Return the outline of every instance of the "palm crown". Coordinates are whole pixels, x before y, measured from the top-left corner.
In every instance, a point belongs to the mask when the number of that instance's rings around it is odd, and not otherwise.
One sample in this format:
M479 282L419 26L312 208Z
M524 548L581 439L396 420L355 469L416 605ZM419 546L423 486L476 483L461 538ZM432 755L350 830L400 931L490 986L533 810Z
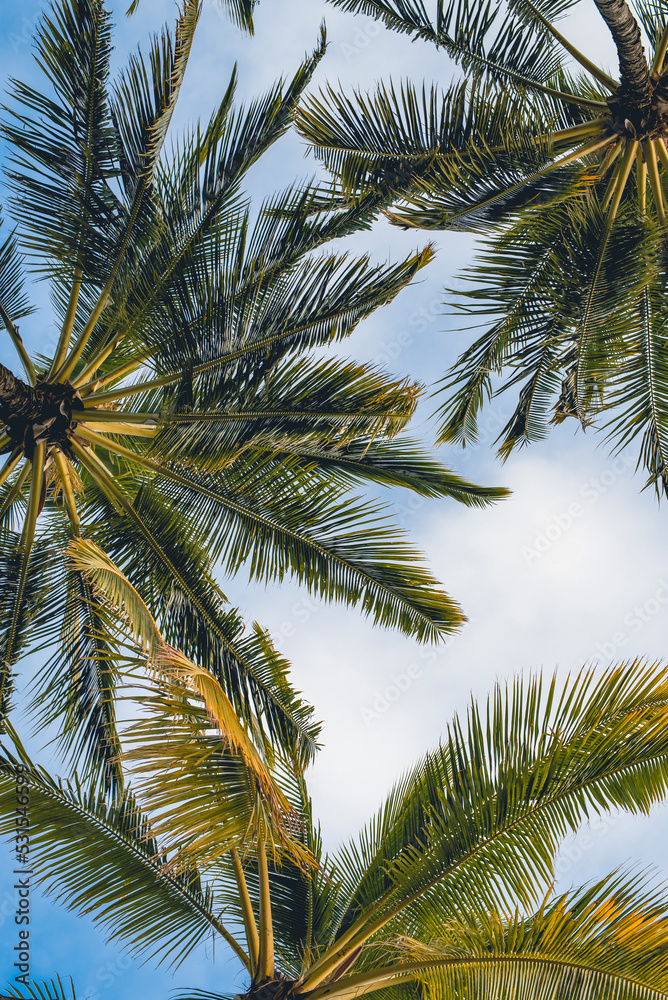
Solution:
M485 237L477 264L466 273L473 287L459 300L465 313L492 325L458 360L445 379L440 440L466 443L476 439L478 412L492 392L519 389L516 407L500 437L502 457L518 445L544 438L552 424L573 415L586 427L601 417L615 449L640 437L640 459L658 489L668 490L668 355L665 349L665 264L668 78L663 72L668 44L668 8L662 3L594 0L619 52L619 79L598 66L557 25L578 0L512 0L506 6L477 0L438 1L433 18L420 0L330 0L338 6L374 16L393 29L436 44L459 64L465 76L444 92L380 85L374 94L346 97L330 89L299 110L300 129L341 182L345 192L393 191L396 205L389 218L403 227L470 230Z
M176 790L171 775L153 768L161 746L145 741L135 794L60 783L31 761L18 742L5 738L0 762L2 830L11 834L18 765L30 791L32 817L31 862L46 888L73 909L89 914L134 953L177 964L206 935L225 939L247 971L249 997L344 1000L371 993L398 1000L428 992L430 996L538 1000L566 996L583 1000L663 1000L668 994L668 913L664 893L638 875L619 873L557 897L551 887L559 843L583 821L610 808L641 812L665 798L668 778L667 670L635 661L598 676L586 671L562 687L532 679L497 688L484 708L472 703L465 719L455 719L440 744L398 783L377 815L359 837L333 855L325 855L303 780L274 757L274 773L293 809L293 843L301 842L300 858L273 845L269 823L244 827L249 796L224 745L200 731L197 741L211 745L182 771Z
M100 0L60 0L43 19L36 38L37 63L47 82L47 94L17 82L3 132L13 151L9 169L11 231L0 251L0 318L22 361L26 381L0 365L0 523L1 695L6 712L12 665L30 642L60 646L42 674L39 705L46 722L60 712L65 742L72 754L114 772L117 749L113 718L119 649L108 613L79 567L61 555L69 540L82 536L98 545L139 590L170 644L218 678L244 723L274 740L311 744L308 709L287 685L286 666L259 625L248 631L213 577L216 564L229 574L245 568L253 580L282 580L287 573L325 597L355 604L372 619L427 641L457 627L463 615L379 510L349 493L352 481L370 481L483 505L505 491L480 489L449 473L414 444L395 437L415 408L419 388L367 366L307 352L349 335L359 320L396 295L431 257L429 248L395 265L375 266L365 257L316 252L330 241L369 226L380 202L375 195L353 208L341 204L331 187L302 182L268 199L253 214L241 187L248 170L289 127L292 111L324 51L324 38L293 76L244 108L234 108L235 74L208 122L191 129L168 150L166 140L200 12L200 0L184 0L175 31L156 36L147 55L136 54L116 81L109 80L110 17ZM30 358L16 324L33 310L23 284L23 257L49 283L60 336L52 358ZM229 5L240 23L248 19L253 4Z

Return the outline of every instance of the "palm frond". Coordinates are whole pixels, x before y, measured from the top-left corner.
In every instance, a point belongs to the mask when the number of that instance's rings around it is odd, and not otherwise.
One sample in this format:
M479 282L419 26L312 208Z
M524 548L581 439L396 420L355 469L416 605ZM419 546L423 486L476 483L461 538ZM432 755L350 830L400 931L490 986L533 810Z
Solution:
M323 597L358 606L378 624L397 627L423 641L434 640L456 628L463 619L455 603L441 591L414 549L408 546L398 530L390 527L379 508L371 509L333 486L325 489L321 480L284 463L282 472L260 454L255 460L233 465L223 474L181 473L147 459L139 463L158 476L163 490L182 517L196 518L199 531L216 540L211 550L211 558L222 559L229 573L236 573L243 565L253 580L283 579L287 573ZM92 432L85 432L85 438L113 452L119 447ZM171 572L178 578L178 571L171 565Z
M533 3L528 0L518 0L502 8L488 0L459 0L439 1L436 6L436 16L431 18L421 0L329 0L345 10L369 15L383 22L388 28L432 43L446 51L469 76L484 75L506 87L515 85L524 90L532 89L545 93L552 89L546 85L562 72L563 50L575 56L596 79L607 83L611 80L556 30L554 24L577 0L555 0Z
M346 255L300 260L312 249L309 235L298 252L293 244L287 260L279 258L280 248L272 245L281 232L257 232L257 228L249 234L247 255L243 263L230 254L218 254L221 265L225 256L228 275L203 275L200 281L179 287L178 294L161 309L160 322L142 333L159 374L168 379L174 371L176 385L184 381L184 367L194 382L212 393L216 387L229 386L236 372L240 378L261 360L267 369L286 355L348 337L360 321L381 305L389 303L434 256L430 247L392 266L374 266L365 258L349 259ZM210 397L205 405L214 405Z
M83 776L98 775L107 787L123 787L123 778L119 755L120 745L117 729L116 698L123 679L123 669L119 623L80 572L64 571L62 582L52 577L48 593L43 595L39 619L35 624L32 639L43 647L58 646L33 679L31 709L40 727L57 726L58 743L68 762Z
M479 262L466 275L475 288L459 293L462 313L486 320L487 316L500 317L458 360L438 391L449 393L449 399L442 409L441 439L465 442L476 440L478 412L492 393L492 375L512 374L496 391L510 391L519 383L525 383L515 411L503 433L502 455L512 443L538 439L546 433L548 408L560 419L571 413L588 422L602 410L616 406L612 391L629 329L638 329L640 314L636 305L648 283L655 279L660 268L660 243L651 221L637 219L629 206L620 213L611 232L606 232L606 217L594 194L586 200L538 211L486 245ZM560 389L577 365L579 384L560 396ZM527 419L533 422L527 434Z
M582 998L608 997L612 1000L635 996L648 1000L661 1000L668 995L666 956L668 949L668 919L665 896L660 887L643 886L638 877L616 876L560 897L545 900L537 912L528 917L516 912L509 918L495 910L445 924L442 936L426 943L403 937L396 947L403 960L351 976L315 991L314 1000L326 997L339 1000L377 991L402 979L419 983L434 996L484 995L502 998L550 998L561 995Z
M32 553L27 572L24 573L25 555L20 536L13 532L4 530L0 535L0 616L7 625L0 640L0 715L3 719L9 709L12 687L12 668L16 662L29 649L30 637L30 628L37 616L48 593L51 576L50 570L53 556L52 548L39 543ZM14 623L13 629L9 629L9 623Z
M70 562L121 615L132 638L148 656L148 664L158 676L158 684L167 690L161 693L161 712L177 717L192 710L187 698L194 696L199 709L199 718L216 727L218 739L230 753L238 756L250 772L266 804L267 811L278 836L282 833L282 818L278 814L289 809L280 791L273 783L265 764L245 729L240 723L229 699L214 676L190 660L180 651L168 645L162 635L154 618L136 590L112 560L90 540L76 539L68 545L67 554ZM155 726L148 726L150 747L154 742ZM192 740L183 742L193 753Z
M156 177L156 198L164 207L161 214L159 236L143 259L135 261L132 278L126 285L123 301L123 337L131 332L166 295L170 286L199 279L202 271L229 257L229 236L226 232L226 213L236 214L239 184L249 169L288 128L292 110L302 91L308 83L324 52L325 38L323 30L319 47L302 65L287 86L280 82L263 98L254 101L246 111L231 112L236 73L232 78L221 103L202 134L195 134L184 150L175 149L170 169L162 169ZM221 253L219 244L221 235L227 254Z
M9 207L19 226L20 238L36 265L48 271L68 275L79 267L90 281L99 282L105 274L119 207L113 188L115 175L115 138L108 103L108 74L111 49L109 15L99 0L62 0L41 20L36 37L36 59L48 87L47 95L19 81L13 87L14 106L2 127L14 150L9 175L13 196Z
M655 283L644 288L627 327L628 346L610 378L611 386L609 407L612 412L607 424L609 437L618 449L624 447L642 433L641 448L639 460L650 474L647 485L653 484L657 491L668 495L668 374L666 368L666 340L667 334L664 298Z
M479 228L503 213L516 213L522 206L551 201L585 189L588 173L570 165L574 154L565 157L549 137L568 125L558 110L526 96L520 105L514 93L498 92L488 83L468 80L451 86L442 95L437 87L420 93L408 82L398 91L392 86L380 85L374 94L345 97L329 88L317 98L308 99L297 112L298 126L331 171L339 178L351 198L357 190L389 189L400 204L389 216L400 225L424 228ZM583 150L600 127L592 118L591 135L586 120L571 142Z
M591 671L582 673L558 692L554 679L543 689L540 680L517 681L508 692L498 687L482 714L472 704L465 725L456 720L439 747L400 784L377 819L356 844L338 855L337 868L343 872L350 896L326 961L316 962L306 980L313 988L356 947L381 931L385 934L415 921L425 933L437 934L437 927L454 919L467 909L503 905L525 907L534 904L551 883L555 855L560 839L588 817L613 807L639 813L664 798L668 785L668 746L664 719L668 708L668 681L665 667L636 662L619 666L598 680Z
M76 1000L76 995L72 981L70 979L69 990L65 987L59 976L54 980L32 980L26 985L20 984L16 986L10 983L3 988L8 991L6 995L14 1000Z
M268 838L277 859L291 858L300 867L309 867L313 862L302 842L299 818L275 778L271 761L263 760L236 723L236 728L228 721L221 690L204 670L195 675L185 658L172 653L159 658L161 677L139 699L143 715L124 732L124 759L140 802L154 818L154 831L170 854L173 867L195 865L205 871L235 849L253 848L259 838Z
M87 321L64 363L55 374L62 379L69 377L76 368L83 353L92 341L93 347L105 331L96 331L99 319L110 303L120 275L121 288L127 279L123 275L131 272L138 249L144 240L156 237L155 211L150 196L158 162L178 99L185 74L201 9L201 0L183 0L173 37L166 29L152 43L149 64L140 55L130 60L129 67L114 90L110 106L116 142L118 169L125 197L115 230L113 241L107 250L104 274L106 279Z
M631 0L630 6L636 18L644 30L652 50L656 49L666 25L666 13L665 4L659 0Z
M550 407L561 386L557 373L559 362L559 348L555 342L558 331L555 323L552 330L546 331L545 342L533 348L532 352L525 351L524 356L531 373L520 391L516 408L499 436L501 443L498 454L505 460L515 447L546 438L548 433L548 419ZM508 388L526 374L521 370L504 388Z
M75 912L87 914L106 931L109 940L115 940L132 953L176 965L210 934L230 935L212 908L212 899L195 868L171 874L167 869L168 858L154 839L148 822L128 790L117 796L101 793L94 784L86 789L75 780L61 784L28 758L20 746L11 749L4 745L0 751L0 829L9 836L13 822L17 766L23 765L22 775L29 780L33 826L31 830L31 859L36 877L47 893Z
M222 469L244 450L258 448L280 452L283 442L319 443L332 441L333 449L342 448L359 436L392 435L404 426L414 411L420 388L406 380L391 380L369 366L334 360L321 360L306 356L296 360L287 360L269 369L261 380L249 381L230 396L221 398L226 382L212 390L206 385L198 392L194 385L192 411L161 413L161 427L153 442L153 453L159 458L188 463L195 462L200 469ZM95 423L96 413L86 413L86 424Z
M295 458L300 458L304 465L313 465L330 478L344 482L369 481L392 487L404 487L423 497L451 498L468 506L485 507L510 495L508 490L497 487L479 487L446 469L428 455L420 444L402 436L394 441L386 442L358 437L342 446L302 443L277 444L278 451Z
M236 611L231 609L211 574L211 564L200 541L200 531L193 516L186 531L174 517L173 507L160 493L146 486L137 494L130 519L117 510L102 491L89 490L100 517L97 528L90 532L91 540L99 543L141 593L167 642L213 674L218 679L240 718L299 759L310 760L315 751L319 726L312 721L312 708L289 685L287 662L278 654L266 633L256 625L248 631Z
M7 238L0 248L0 324L8 333L18 353L30 384L35 383L35 370L20 336L17 321L33 313L34 309L24 291L23 259L19 251L13 232Z

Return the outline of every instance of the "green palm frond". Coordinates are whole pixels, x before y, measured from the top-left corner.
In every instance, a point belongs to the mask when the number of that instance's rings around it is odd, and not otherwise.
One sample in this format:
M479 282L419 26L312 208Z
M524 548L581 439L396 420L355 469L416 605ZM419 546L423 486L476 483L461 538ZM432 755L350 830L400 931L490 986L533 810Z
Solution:
M532 906L551 883L558 842L587 818L611 807L642 813L666 795L668 752L665 724L668 693L665 668L633 662L613 670L599 680L591 671L582 673L558 694L554 679L543 689L540 681L516 682L509 692L498 688L483 713L472 704L465 722L455 721L438 748L401 782L372 826L336 859L349 895L327 957L306 975L312 988L357 948L378 934L403 933L401 927L416 925L422 934L437 934L436 928L467 910L494 905Z
M90 539L105 544L106 551L142 595L150 608L155 608L157 621L167 642L213 674L230 698L239 717L251 726L257 726L268 738L309 760L315 751L318 727L312 722L312 708L294 692L287 679L287 663L276 651L268 636L256 625L248 630L237 613L229 608L224 595L212 578L210 561L199 542L200 530L191 511L186 524L174 520L172 504L147 485L137 496L134 506L118 511L103 493L90 492L102 516L101 524ZM132 509L129 523L123 515Z
M184 150L176 148L169 169L163 167L156 179L155 197L164 207L161 215L159 236L134 265L132 279L126 281L122 301L122 337L132 335L170 292L179 293L179 286L222 262L232 265L229 225L226 215L238 213L238 188L247 171L288 128L292 109L324 53L325 39L323 31L319 48L307 59L287 85L279 83L263 98L253 102L246 111L231 112L236 73L232 77L222 102L201 135L195 134Z
M368 366L331 359L322 360L306 356L296 361L288 360L269 369L260 383L249 383L227 400L221 398L220 387L203 386L199 393L193 385L193 408L171 413L162 411L160 429L154 440L153 452L157 458L188 463L195 460L202 468L223 469L248 449L282 450L282 445L331 443L334 450L345 448L350 438L359 438L361 434L391 436L406 424L414 412L421 388L405 380L391 380ZM87 422L103 430L106 420L114 417L113 412L91 413Z
M302 182L291 186L264 202L251 242L252 253L265 261L270 276L279 268L284 268L295 262L308 252L323 246L330 241L370 229L379 212L389 204L387 194L369 192L352 205L337 182L313 183ZM292 114L297 114L299 105Z
M668 995L666 956L668 945L668 919L664 892L659 889L642 886L637 878L616 877L561 897L546 900L537 912L528 917L516 912L509 918L494 910L443 925L443 936L425 944L405 937L396 944L402 961L343 978L314 992L314 1000L329 998L342 1000L379 991L384 986L403 981L420 983L433 996L492 996L502 998L541 1000L563 995L585 999L603 997L618 1000L632 996L650 1000L661 1000Z
M529 3L510 3L502 21L499 6L489 2L477 3L471 0L438 1L435 17L431 17L421 0L330 0L334 5L351 12L362 13L382 21L388 28L433 43L454 57L463 59L466 71L486 69L494 70L507 80L519 77L548 78L560 64L553 39L547 32L535 6ZM543 16L558 17L574 4L575 0L538 5Z
M21 528L26 514L30 463L22 461L23 455L20 448L15 448L7 457L4 464L3 471L8 473L8 477L0 492L0 528L14 531Z
M421 0L342 0L337 5L348 11L357 12L372 16L382 21L394 30L417 34L421 37L431 40L437 40L431 20Z
M3 719L8 709L13 684L12 680L13 668L18 661L30 649L30 643L39 636L39 626L44 617L44 610L56 572L58 553L55 546L44 540L39 540L31 549L28 557L24 540L18 534L11 531L2 531L0 535L0 616L7 625L0 639L0 712Z
M562 840L585 820L612 809L644 814L668 793L668 669L635 661L597 675L589 669L562 685L532 677L496 688L485 708L472 704L465 719L454 719L439 747L400 780L373 821L351 845L327 857L302 775L276 753L271 760L272 774L294 817L293 839L301 854L286 854L279 842L266 851L268 825L248 772L209 729L207 717L183 690L152 687L145 702L158 727L145 717L134 727L140 796L151 808L143 814L131 793L60 783L30 761L10 726L0 756L0 832L12 828L18 765L31 794L31 853L40 883L73 909L88 913L131 952L177 961L206 934L222 935L251 975L248 995L258 988L283 991L290 999L345 1000L373 992L380 1000L404 1000L420 996L595 1000L664 1000L668 995L668 906L665 888L636 873L617 873L559 896L553 892L554 865ZM269 934L277 964L263 980L256 945Z
M123 186L127 208L134 204L136 212L147 184L154 181L160 154L184 76L198 10L198 4L189 3L180 10L180 16L174 35L166 29L152 43L148 58L139 53L131 57L128 65L111 88L111 114L119 147L119 171Z
M327 167L340 179L347 194L370 185L388 185L395 197L405 194L421 177L428 188L438 165L456 164L460 169L468 165L468 158L477 153L490 172L501 165L503 153L508 157L516 142L538 161L542 150L535 142L535 131L526 128L526 118L516 111L511 94L496 96L489 86L476 80L454 84L442 92L436 87L419 91L411 83L403 83L398 91L393 85L379 85L373 94L366 96L359 92L348 98L328 87L317 97L308 97L296 112L299 130L314 146ZM453 168L447 175L453 180L456 172Z
M628 331L637 329L642 314L637 304L649 281L658 279L662 268L660 235L647 219L642 222L629 213L622 214L608 233L600 204L593 198L580 205L564 205L536 214L535 219L509 230L502 238L489 244L479 263L466 275L475 287L459 294L462 311L502 317L459 358L439 392L448 392L449 400L442 408L441 440L475 441L478 412L492 389L491 375L512 372L497 391L508 392L522 382L517 408L503 432L502 455L516 444L545 437L550 423L574 413L584 423L592 422L605 407L619 405L613 391L630 341ZM562 385L568 384L573 371L573 400L562 393ZM527 419L534 423L527 433Z
M432 498L452 498L468 506L484 507L510 495L504 488L479 487L447 471L428 455L421 444L402 437L396 441L384 442L357 439L354 444L341 447L303 442L287 443L279 449L293 459L298 458L306 465L311 464L345 483L358 480L374 482L390 487L402 487L411 489L420 496Z
M517 365L517 378L525 377L527 368L541 378L533 365L542 366L542 347L548 344L556 353L555 367L558 372L564 365L563 357L569 346L566 323L559 323L558 313L552 302L555 291L555 262L558 269L568 258L563 236L563 211L551 211L544 215L540 242L525 238L525 228L520 226L497 241L485 243L479 264L466 273L470 287L459 296L459 309L466 315L477 312L500 317L458 360L444 380L442 391L448 392L449 398L442 408L441 441L456 441L465 445L477 441L477 417L486 400L492 395L492 375L501 372L518 354L523 362ZM519 426L507 429L522 438L522 414L520 410L516 418ZM489 274L494 275L493 284L489 283ZM483 271L488 283L483 283Z
M246 29L251 35L254 29L253 24L253 10L256 5L255 0L217 0L233 22L241 28Z
M168 858L153 838L148 821L139 810L130 791L115 795L101 793L94 783L89 789L74 782L60 784L29 759L19 745L13 751L4 746L0 752L0 828L8 835L13 819L17 765L22 764L30 785L31 811L34 827L31 837L31 857L36 876L48 894L76 912L86 914L133 953L178 964L201 940L214 931L229 936L196 869L172 873L167 870ZM126 887L118 893L119 881Z
M168 721L166 739L161 741L158 756L164 761L168 749L175 741L179 721L184 716L188 723L188 737L179 744L180 754L170 753L179 760L176 770L182 766L186 748L201 763L203 750L193 748L193 738L203 729L216 728L218 744L228 753L239 758L241 766L248 769L250 785L255 782L264 802L268 820L277 839L284 834L284 814L289 813L288 803L272 779L265 763L248 733L240 722L229 699L215 677L166 642L148 608L127 578L105 553L89 540L76 539L68 545L67 553L71 564L116 611L125 624L141 661L147 656L149 669L157 678L160 693L142 698L142 704L148 708L157 699L162 717ZM147 748L150 757L155 751L156 735L159 725L154 722L148 725L142 724L124 736L136 745L139 732L148 734ZM135 747L130 757L146 760L146 750L140 753ZM181 780L179 786L181 797L185 789ZM217 824L217 835L221 836L221 827Z
M540 143L533 143L534 148L518 170L504 151L490 153L474 151L465 159L455 156L448 164L438 164L430 177L419 179L401 207L390 215L391 221L404 228L445 229L478 233L486 233L498 223L514 221L524 212L555 208L565 200L585 194L590 182L588 164L572 165L573 153L566 157L559 157ZM581 144L577 151L577 159L584 160L608 144L608 140L596 137Z
M470 75L484 75L506 87L515 85L544 92L553 89L547 86L562 69L563 54L557 45L564 42L552 24L571 8L578 0L555 0L549 3L532 3L527 0L509 3L505 9L487 0L439 0L436 6L436 16L431 18L421 0L330 0L334 5L349 11L369 15L381 21L390 29L430 42L443 49ZM591 71L598 69L576 49L568 48L569 52ZM598 71L601 78L611 79Z
M76 1000L76 993L72 982L70 979L69 990L58 977L57 978L50 980L31 980L26 986L9 984L3 988L7 991L7 996L18 1000Z
M608 434L618 448L624 447L637 436L643 434L640 460L649 473L648 483L668 496L668 379L666 342L668 331L663 295L659 294L656 286L644 290L637 303L635 314L629 318L627 329L629 341L628 348L611 374L612 398L619 413L610 419Z
M297 114L298 127L352 201L376 192L390 193L395 205L385 211L393 223L405 228L466 230L486 238L472 273L479 289L469 295L464 312L483 323L494 313L491 327L463 353L438 390L447 394L438 441L470 442L476 439L478 414L492 394L492 377L497 374L495 392L518 387L520 395L499 441L502 459L516 446L545 438L551 426L572 415L583 424L610 428L613 447L639 443L639 462L660 494L666 487L661 423L662 349L648 348L648 333L626 336L629 329L640 330L647 301L664 296L667 205L664 184L668 162L663 75L668 45L668 12L662 3L597 3L602 31L616 43L620 72L619 81L585 55L590 39L570 38L577 25L563 19L576 5L574 0L517 0L502 6L482 0L440 0L433 9L412 0L330 0L336 7L372 16L391 29L434 44L453 58L459 70L447 91L381 82L372 93L346 95L329 88L304 102ZM652 401L646 402L645 385L651 385ZM510 279L513 270L520 283L513 289ZM489 308L497 291L498 311Z
M249 253L242 263L230 254L225 262L228 274L205 274L199 282L180 286L177 293L164 304L158 322L143 329L144 353L151 354L159 376L149 387L174 386L176 392L185 381L184 367L195 391L200 385L207 394L205 406L225 403L225 398L214 394L226 388L231 393L230 381L237 374L245 379L246 373L261 361L266 370L283 357L350 336L358 323L375 309L390 302L433 257L429 248L393 266L371 266L367 259L330 255L321 259L299 259L319 242L308 232L304 247L282 260L279 247L262 245L271 235L256 228L248 234ZM170 401L168 389L164 395L140 398L136 405L141 408ZM240 244L247 243L245 218L238 229ZM102 400L115 398L113 391L102 395Z
M233 463L224 476L177 472L157 462L143 461L147 469L156 474L164 493L181 517L193 519L193 530L217 539L209 555L221 560L229 573L246 570L251 580L283 579L287 573L321 597L356 604L378 624L399 628L422 641L435 640L440 633L455 629L463 619L456 605L439 588L418 554L382 516L382 509L363 504L333 484L328 487L318 478L286 460L278 466L263 455L251 456L242 464ZM138 513L132 509L133 517L156 552L159 545ZM86 439L113 452L125 453L105 439L87 431ZM178 582L180 573L174 562L164 562Z
M350 99L329 88L318 97L307 99L297 113L298 126L328 168L340 179L345 191L352 196L357 190L389 189L401 207L389 214L393 222L407 227L471 229L475 231L504 215L515 216L522 208L579 194L588 186L591 169L583 171L549 134L565 130L580 149L598 149L608 144L595 134L597 125L577 124L542 102L525 96L520 109L514 93L496 94L489 83L468 80L451 86L442 95L436 87L420 92L407 82L399 90L381 84L373 95L356 94Z
M43 17L36 36L37 63L50 82L53 96L47 97L33 88L16 81L12 94L15 104L2 128L14 151L9 176L13 199L9 208L19 224L22 244L43 260L50 271L56 266L67 275L79 267L95 282L104 278L120 207L113 191L115 143L108 100L108 67L111 48L109 16L99 0L73 0Z
M555 341L558 331L555 323L551 329L546 332L545 342L534 347L531 353L527 351L524 356L531 374L525 379L525 373L521 370L508 384L508 388L521 378L525 381L520 391L516 408L499 436L500 443L499 454L505 461L515 447L545 439L548 434L548 420L551 415L551 406L562 385L558 375L559 350Z
M660 42L665 25L664 19L666 11L664 3L653 0L632 0L631 6L636 18L646 34L651 47L656 48Z
M33 313L34 309L24 291L24 282L23 261L13 234L10 234L0 248L0 325L7 331L20 357L26 375L31 386L35 381L35 371L19 332L17 321Z
M123 679L123 659L117 618L103 604L81 572L66 572L63 586L52 579L48 595L43 595L38 626L35 630L43 648L57 647L33 680L32 710L40 728L54 724L58 729L59 746L65 757L82 775L97 774L108 786L122 786L123 778L119 757L120 745L117 731L116 698Z

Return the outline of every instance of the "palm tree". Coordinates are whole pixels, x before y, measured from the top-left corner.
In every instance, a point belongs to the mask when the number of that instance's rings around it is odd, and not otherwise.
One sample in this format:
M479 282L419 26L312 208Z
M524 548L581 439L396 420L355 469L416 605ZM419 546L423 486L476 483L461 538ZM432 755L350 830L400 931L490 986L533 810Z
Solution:
M668 782L668 668L634 661L598 675L585 670L562 687L536 677L497 687L484 708L472 703L464 719L454 719L439 746L399 781L374 819L358 837L332 855L325 854L302 776L273 759L274 772L300 821L293 834L303 845L301 862L272 842L267 822L256 817L244 836L235 838L231 821L249 809L224 745L192 730L193 744L177 791L169 769L161 774L155 765L169 757L171 745L139 738L133 760L138 786L120 793L58 782L29 759L19 742L5 738L0 761L0 827L11 834L18 765L30 784L32 863L46 889L74 910L87 913L130 951L175 965L208 935L228 942L246 972L245 997L346 1000L368 994L396 1000L419 996L540 1000L567 996L576 1000L664 1000L668 994L668 909L664 887L651 886L641 874L618 871L594 884L554 894L555 856L564 837L611 808L642 813L665 798Z
M666 349L666 187L668 123L668 6L644 0L594 0L618 51L619 78L609 74L586 55L556 25L577 0L513 0L505 6L477 0L439 1L433 18L420 0L330 0L339 7L375 16L390 28L437 45L461 67L464 77L444 91L380 85L374 94L346 97L331 89L305 103L298 113L300 129L342 184L347 198L360 191L391 190L396 202L391 221L408 228L468 230L484 237L477 263L465 273L469 290L459 294L459 308L488 329L455 362L439 391L448 393L441 411L440 440L466 443L476 440L478 414L490 395L509 389L518 391L516 407L499 438L504 459L516 446L547 437L549 426L574 416L585 427L601 418L615 450L640 438L640 459L657 491L668 492L668 353Z
M214 578L215 567L263 581L292 577L323 597L356 605L373 620L429 642L458 627L463 615L377 507L350 494L353 482L378 483L483 506L506 491L481 489L448 472L417 445L396 436L414 411L420 388L367 366L312 352L349 335L360 320L394 297L432 257L429 247L396 264L382 266L325 247L330 241L367 228L380 202L374 195L354 208L342 206L329 186L297 182L252 210L241 188L249 170L290 125L292 111L325 50L325 37L294 74L245 108L234 108L235 74L209 120L165 146L200 12L200 0L183 0L174 33L166 30L113 81L109 77L110 17L101 0L57 0L36 31L36 53L46 92L16 81L3 129L13 151L8 173L11 230L0 250L0 319L23 364L24 378L0 365L0 555L0 719L8 709L12 665L29 646L59 647L39 678L38 705L44 725L59 716L65 748L72 757L117 776L114 694L119 678L115 634L86 578L62 554L71 538L95 542L140 591L168 642L218 678L240 718L275 740L311 742L307 708L288 686L285 664L259 625L248 630ZM24 288L24 257L38 277L49 280L59 338L51 357L29 356L17 324L34 310ZM253 3L229 3L238 21L247 23Z

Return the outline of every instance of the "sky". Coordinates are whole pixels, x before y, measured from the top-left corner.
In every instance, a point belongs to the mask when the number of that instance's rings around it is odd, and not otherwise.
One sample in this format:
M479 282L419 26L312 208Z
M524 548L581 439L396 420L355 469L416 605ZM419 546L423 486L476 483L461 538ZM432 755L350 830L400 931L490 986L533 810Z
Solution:
M371 816L396 778L437 741L454 712L464 710L471 694L483 699L495 682L540 669L564 677L588 663L599 667L634 656L658 659L665 655L668 596L668 534L666 512L634 472L635 455L610 457L600 436L563 423L548 440L513 455L503 467L495 460L493 442L510 412L502 395L488 410L479 444L472 449L441 448L442 462L476 482L510 487L513 497L483 512L444 501L425 501L396 491L383 494L446 588L459 601L470 620L445 646L428 650L391 632L374 629L353 610L319 604L297 586L249 587L243 579L224 582L230 600L266 625L293 665L293 678L324 721L323 748L308 778L328 848L350 836ZM446 58L433 49L391 33L366 18L353 18L318 0L264 0L256 10L256 37L248 40L229 24L213 2L206 3L175 125L201 114L205 120L226 86L234 62L238 61L240 98L262 93L280 73L290 73L317 40L319 22L326 18L330 45L311 89L326 82L364 89L380 77L447 82L451 70ZM33 977L72 976L80 1000L166 999L173 989L236 990L243 985L227 952L202 946L173 974L132 960L89 923L34 894ZM430 385L452 362L471 334L456 330L444 290L471 258L473 243L468 235L436 234L436 260L412 287L360 326L350 341L337 347L337 354L375 362ZM660 808L648 818L617 817L566 844L558 868L561 886L580 883L633 861L665 878L668 813ZM42 5L30 0L0 6L0 51L7 74L31 78L30 37ZM289 136L253 172L249 189L258 196L318 168L296 136ZM127 22L122 3L111 3L117 22L115 64L120 66L127 51L175 13L167 0L144 0L137 16ZM380 222L373 232L356 237L350 247L379 261L399 258L429 242L424 233L402 233ZM7 865L0 872L0 983L12 977L15 894ZM590 0L583 0L568 26L571 37L586 38L587 54L615 66ZM21 330L35 347L54 334L47 306ZM411 430L429 444L434 440L433 400L426 398ZM3 344L0 360L11 363Z

